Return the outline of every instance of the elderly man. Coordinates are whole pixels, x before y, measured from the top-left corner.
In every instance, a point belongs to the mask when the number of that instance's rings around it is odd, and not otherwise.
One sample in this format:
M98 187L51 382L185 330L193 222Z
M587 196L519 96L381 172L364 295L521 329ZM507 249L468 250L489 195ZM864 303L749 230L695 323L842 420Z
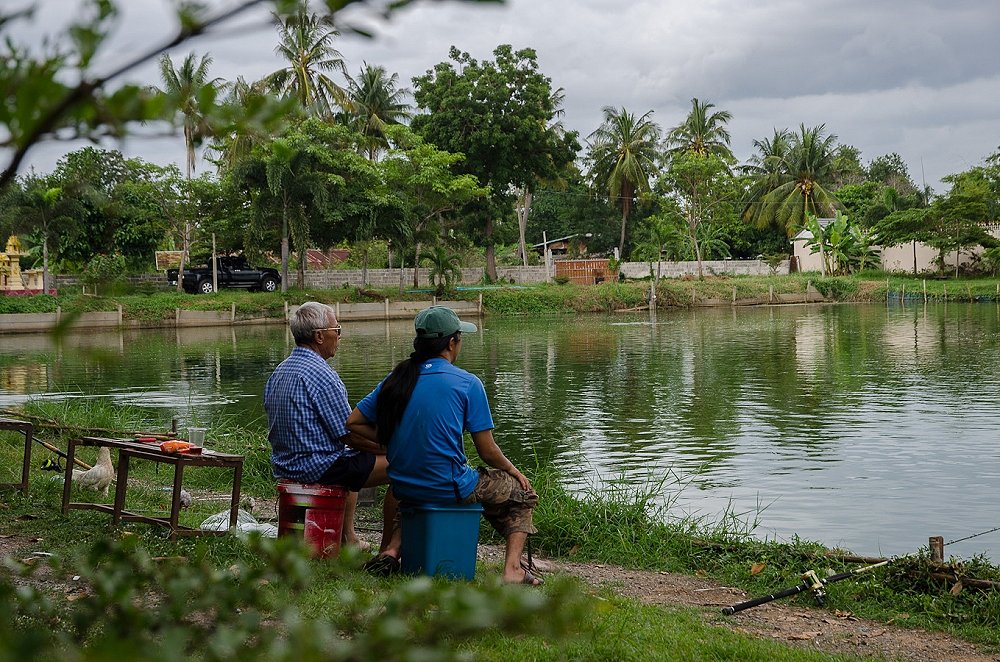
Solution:
M337 353L342 331L331 306L308 301L292 313L289 324L296 346L288 357L276 368L265 386L264 405L267 415L274 477L302 483L345 486L350 492L345 504L343 543L359 545L354 525L354 516L359 489L388 483L386 457L378 446L360 438L353 439L345 424L351 410L345 386L337 373L326 361ZM380 557L398 558L399 530L391 524L395 521L397 503L390 490L385 496L383 514L386 521L380 546Z
M414 353L400 363L351 413L346 424L351 431L387 449L390 460L388 472L394 492L401 500L422 503L481 503L486 520L506 539L503 581L537 586L544 583L521 558L528 535L535 532L531 514L539 499L525 476L509 461L493 439L493 421L483 383L478 377L454 365L461 351L463 334L477 331L476 325L461 321L452 309L435 305L419 313L415 319ZM462 437L468 430L478 455L490 468L472 469L467 463Z

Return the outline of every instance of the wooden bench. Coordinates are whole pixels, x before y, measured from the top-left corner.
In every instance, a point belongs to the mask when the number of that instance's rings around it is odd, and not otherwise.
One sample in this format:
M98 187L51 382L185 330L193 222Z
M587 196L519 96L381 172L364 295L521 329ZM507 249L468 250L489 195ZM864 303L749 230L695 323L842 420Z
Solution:
M219 535L227 531L210 531L181 525L178 520L181 506L181 492L184 470L189 467L220 467L232 469L233 475L231 495L229 529L236 528L239 506L244 456L220 453L205 449L198 455L163 452L157 443L144 443L129 439L115 439L96 437L85 437L78 439L70 439L68 446L62 512L66 515L70 509L91 509L112 513L114 525L123 521L137 521L169 527L172 537L210 534ZM108 447L118 449L118 463L114 505L70 501L72 482L72 469L76 446ZM124 509L131 458L173 465L174 473L169 517L153 517L130 512Z

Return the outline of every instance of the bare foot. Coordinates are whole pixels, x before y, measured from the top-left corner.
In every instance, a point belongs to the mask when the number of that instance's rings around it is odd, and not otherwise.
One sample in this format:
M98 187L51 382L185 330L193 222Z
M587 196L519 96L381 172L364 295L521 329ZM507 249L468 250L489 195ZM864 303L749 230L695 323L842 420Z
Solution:
M354 547L361 551L367 551L371 549L371 544L364 540L357 538L347 539L342 540L342 546L349 547L347 546Z

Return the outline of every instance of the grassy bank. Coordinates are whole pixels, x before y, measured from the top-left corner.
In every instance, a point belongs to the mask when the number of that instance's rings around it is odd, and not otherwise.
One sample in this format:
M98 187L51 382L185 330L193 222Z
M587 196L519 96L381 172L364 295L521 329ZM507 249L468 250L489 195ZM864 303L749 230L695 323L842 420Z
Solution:
M358 562L343 565L304 561L290 550L263 550L232 537L169 541L162 532L145 524L128 524L111 529L108 515L89 511L60 514L61 484L37 465L49 452L37 447L29 499L14 493L0 493L0 535L31 541L18 558L40 550L62 559L56 572L61 580L46 579L59 592L74 573L86 578L112 563L94 559L94 545L117 564L139 564L145 573L172 572L105 545L137 546L151 558L185 559L177 563L217 575L237 564L272 587L230 595L221 587L215 611L253 609L261 620L276 621L290 632L301 623L286 612L292 607L351 637L388 637L401 646L408 641L423 641L437 650L464 650L478 659L645 659L644 651L684 651L683 660L819 660L833 658L762 642L704 623L695 611L647 606L608 593L592 594L583 585L573 581L550 581L541 592L528 592L527 604L494 585L497 568L483 568L467 593L443 581L413 585L407 579L372 579L357 571ZM560 484L557 474L538 468L528 474L541 496L533 545L550 557L705 576L760 596L799 583L799 573L814 568L822 576L849 567L823 555L818 544L797 540L789 545L755 540L751 523L725 512L713 520L670 519L670 511L652 508L653 496L669 494L684 487L666 481L642 489L603 487L571 495ZM943 630L990 646L1000 646L1000 592L950 591L951 586L935 582L922 558L898 562L864 577L831 585L826 608L909 627ZM243 491L264 503L274 503L265 432L260 425L245 426L240 420L212 420L206 445L217 450L245 454L247 461ZM29 404L25 412L38 420L57 419L62 425L125 431L153 430L158 424L143 419L139 410L82 402ZM127 509L164 513L171 475L146 462L134 462ZM227 477L208 468L189 472L184 484L195 496L195 504L183 513L182 523L195 526L208 515L227 508L220 491ZM455 611L487 609L486 605L503 605L482 613L477 627L468 618L436 640L429 633L427 607L457 618ZM978 559L967 561L964 572L981 579L1000 579L1000 570ZM20 456L15 444L0 444L0 465L5 471L17 470ZM61 610L91 609L93 618L108 606L86 600L60 601ZM119 576L116 590L144 592L164 590L158 579L134 587ZM398 616L402 644L384 631L381 619L387 612ZM65 448L66 433L40 428L39 436ZM170 608L211 610L213 605L200 602L186 607L182 597ZM791 599L804 607L813 603L807 594ZM75 493L74 499L101 499L93 493ZM482 539L498 540L484 527ZM13 570L0 570L0 584ZM100 628L114 631L116 626L102 622Z
M1000 279L988 278L940 280L872 272L860 275L822 278L815 274L797 274L782 276L709 277L701 281L694 279L662 279L657 285L657 308L664 309L709 305L754 305L779 299L783 295L805 295L810 291L820 292L828 301L869 303L890 301L917 302L977 302L1000 300ZM313 300L332 304L407 300L424 301L431 299L427 292L401 293L395 288L379 289L340 288L329 290L291 290L286 294L224 290L212 295L192 295L170 291L122 292L100 296L67 293L59 296L0 297L0 313L80 312L115 311L120 304L124 320L148 323L171 322L175 309L229 311L234 305L238 318L282 318L285 304ZM531 286L457 291L446 294L450 300L477 300L481 292L485 312L496 315L549 314L591 312L598 313L637 308L648 304L650 280L641 280L588 286L549 283Z

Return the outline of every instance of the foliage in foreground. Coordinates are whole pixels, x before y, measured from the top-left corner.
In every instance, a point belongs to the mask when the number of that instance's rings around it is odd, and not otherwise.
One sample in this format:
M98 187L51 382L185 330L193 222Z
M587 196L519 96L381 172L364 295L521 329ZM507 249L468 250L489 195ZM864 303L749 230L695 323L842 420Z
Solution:
M29 584L19 585L0 577L0 659L108 659L181 660L197 654L205 659L328 660L411 659L458 660L472 657L458 650L456 644L494 630L512 634L531 633L553 640L561 640L582 617L582 602L571 584L557 582L544 593L496 584L478 586L437 581L422 577L402 581L389 593L374 592L351 584L346 560L341 560L334 570L343 587L330 591L321 614L304 614L293 599L313 584L313 566L303 554L301 546L286 539L274 541L252 537L247 541L256 564L238 561L227 569L216 568L207 558L153 557L133 539L119 543L104 539L93 545L79 571L81 580L69 594L48 593ZM21 576L31 575L33 567L7 560L8 569ZM54 575L71 574L54 558L49 567Z

